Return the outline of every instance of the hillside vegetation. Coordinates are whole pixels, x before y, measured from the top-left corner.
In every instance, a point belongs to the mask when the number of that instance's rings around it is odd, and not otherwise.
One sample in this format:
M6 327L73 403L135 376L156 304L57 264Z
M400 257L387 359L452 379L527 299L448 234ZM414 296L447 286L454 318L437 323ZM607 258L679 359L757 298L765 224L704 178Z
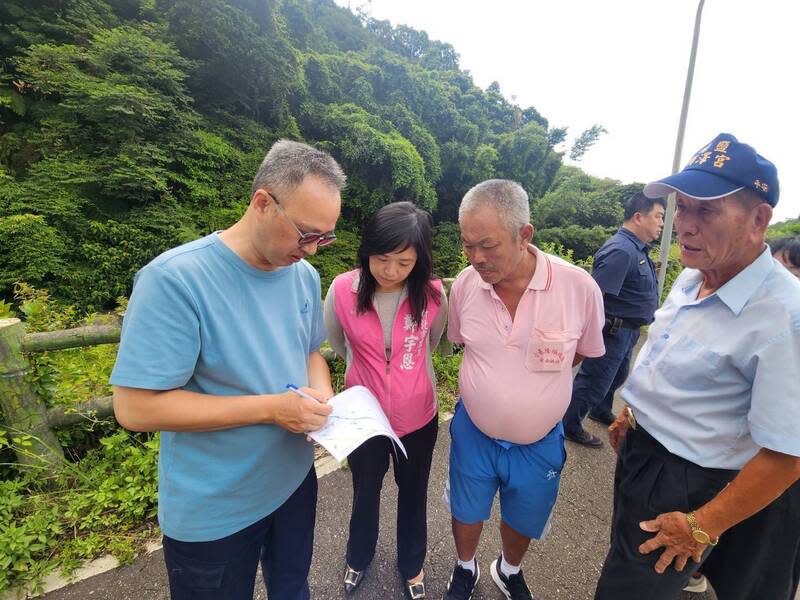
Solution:
M84 310L107 309L129 292L134 272L161 251L231 224L245 209L252 177L267 148L280 137L304 140L330 151L341 163L350 179L344 197L341 240L314 259L326 283L334 273L352 267L358 228L367 215L388 202L409 198L435 214L442 240L452 240L458 202L469 187L488 177L507 177L520 181L534 201L534 220L545 241L559 242L581 259L591 254L621 219L620 201L631 190L613 181L595 179L574 168L561 168L567 128L554 126L533 107L521 107L505 99L496 83L484 90L477 87L451 45L431 39L423 32L356 15L328 0L6 0L0 4L0 220L0 298L11 300L14 282L24 281ZM437 269L442 276L453 275L459 253L457 241L437 246ZM599 126L578 136L571 153L578 159L604 130Z

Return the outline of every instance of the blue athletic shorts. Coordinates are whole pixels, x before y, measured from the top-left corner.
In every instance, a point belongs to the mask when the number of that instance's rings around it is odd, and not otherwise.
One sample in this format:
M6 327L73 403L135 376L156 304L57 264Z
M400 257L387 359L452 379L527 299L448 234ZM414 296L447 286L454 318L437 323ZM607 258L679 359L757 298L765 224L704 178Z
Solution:
M472 524L487 520L490 516L494 497L499 488L501 519L515 530L526 537L539 539L545 532L558 494L561 472L566 459L563 429L561 421L542 439L529 445L517 445L495 440L485 435L472 422L460 401L450 425L451 440L449 474L451 514L459 521L466 524Z

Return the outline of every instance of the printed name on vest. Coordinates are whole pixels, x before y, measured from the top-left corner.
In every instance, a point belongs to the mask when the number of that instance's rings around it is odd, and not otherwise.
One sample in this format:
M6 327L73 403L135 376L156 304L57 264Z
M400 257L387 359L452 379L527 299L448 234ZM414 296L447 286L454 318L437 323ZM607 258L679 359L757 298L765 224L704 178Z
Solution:
M421 319L422 323L420 327L413 319L412 315L408 314L404 316L404 330L407 334L404 339L403 345L404 353L403 352L400 368L404 370L411 370L415 368L414 355L419 355L421 348L420 340L424 340L429 329L427 321L427 309L422 312Z

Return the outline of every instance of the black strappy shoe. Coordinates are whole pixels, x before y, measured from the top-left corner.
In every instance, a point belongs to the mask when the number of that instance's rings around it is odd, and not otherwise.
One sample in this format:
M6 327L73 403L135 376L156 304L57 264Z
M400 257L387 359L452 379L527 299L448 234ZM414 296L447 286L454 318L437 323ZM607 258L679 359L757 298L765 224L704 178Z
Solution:
M344 589L345 593L352 593L360 584L363 579L365 571L357 571L353 569L348 565L346 565L343 582Z
M424 580L419 581L414 583L405 582L405 589L407 596L410 600L424 600L426 596Z

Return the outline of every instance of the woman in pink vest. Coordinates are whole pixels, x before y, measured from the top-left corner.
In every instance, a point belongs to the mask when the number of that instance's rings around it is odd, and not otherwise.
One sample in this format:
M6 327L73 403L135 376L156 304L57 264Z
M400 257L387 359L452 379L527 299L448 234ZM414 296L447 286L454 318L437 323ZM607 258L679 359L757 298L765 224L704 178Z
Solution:
M350 522L344 589L349 593L357 588L374 556L378 533L380 496L383 479L391 458L398 487L397 530L398 569L406 582L406 591L412 600L425 598L423 566L427 540L426 515L427 489L432 455L438 431L438 409L431 355L444 330L447 314L446 299L440 281L432 279L432 216L409 202L396 202L380 208L366 223L358 253L359 268L338 276L331 285L325 300L325 321L331 348L346 360L345 386L364 385L377 397L393 429L403 442L408 454L407 458L393 451L392 442L384 436L371 438L347 457L353 478L354 499Z

